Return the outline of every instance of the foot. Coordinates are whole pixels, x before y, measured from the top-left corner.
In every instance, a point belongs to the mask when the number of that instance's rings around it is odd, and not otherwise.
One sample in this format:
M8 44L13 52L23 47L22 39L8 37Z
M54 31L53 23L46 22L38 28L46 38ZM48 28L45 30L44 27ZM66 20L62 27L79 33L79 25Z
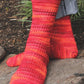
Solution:
M21 53L9 58L6 62L7 65L11 67L15 67L20 65L22 60L25 55L25 52L24 52L22 53Z
M55 26L53 28L51 35L51 47L53 55L52 58L66 59L67 58L75 58L77 56L78 52L78 51L75 39L73 35L73 33L71 25L70 16L66 16L66 17L61 18L57 20L56 19Z
M28 58L24 59L18 69L13 75L11 79L10 84L44 84L45 78L46 78L47 70L46 64L41 60L38 59L40 58L36 58L36 60L30 57L28 60Z

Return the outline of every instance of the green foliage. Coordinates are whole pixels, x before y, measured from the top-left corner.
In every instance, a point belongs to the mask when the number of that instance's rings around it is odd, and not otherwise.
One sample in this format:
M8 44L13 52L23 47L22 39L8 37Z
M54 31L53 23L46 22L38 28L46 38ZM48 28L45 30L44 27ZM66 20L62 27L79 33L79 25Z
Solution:
M24 22L30 22L31 24L32 14L32 4L30 0L23 0L19 3L21 4L17 6L16 7L20 9L17 15L15 16L21 16L21 19L17 20L20 21L22 22L22 25L24 25ZM79 12L76 14L71 16L72 21L80 20L84 20L83 17L84 19L84 1L82 0L77 0L78 2Z
M27 0L21 0L23 1L19 2L19 5L15 7L19 8L19 10L18 14L15 15L21 17L19 18L21 19L17 20L22 22L22 27L24 24L24 22L28 22L31 23L32 15L32 5L31 1Z
M80 20L84 20L84 1L82 0L77 0L78 4L79 12L76 14L71 16L72 21Z

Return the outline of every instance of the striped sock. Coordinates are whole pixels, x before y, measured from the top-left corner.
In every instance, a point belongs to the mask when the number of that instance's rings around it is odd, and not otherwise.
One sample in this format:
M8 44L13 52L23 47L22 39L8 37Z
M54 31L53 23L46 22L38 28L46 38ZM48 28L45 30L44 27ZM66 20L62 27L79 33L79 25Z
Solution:
M32 6L33 10L32 21L31 29L29 35L29 37L27 41L25 53L23 58L21 64L18 69L13 75L11 79L10 84L44 84L45 78L46 78L47 70L47 66L49 61L48 50L48 49L50 45L50 36L54 21L55 21L55 16L57 12L58 7L60 3L60 0L50 0L49 1L48 3L48 0L42 0L42 2L37 2L37 0L33 0L32 1ZM53 2L55 1L55 3ZM39 1L41 0L38 0ZM51 4L50 2L51 1Z
M57 58L61 59L70 58L75 58L77 56L78 52L77 46L75 40L75 38L74 38L71 26L71 23L70 16L66 16L66 17L61 18L57 20L56 19L55 26L56 27L53 27L51 35L51 48L53 56L50 57L53 58Z

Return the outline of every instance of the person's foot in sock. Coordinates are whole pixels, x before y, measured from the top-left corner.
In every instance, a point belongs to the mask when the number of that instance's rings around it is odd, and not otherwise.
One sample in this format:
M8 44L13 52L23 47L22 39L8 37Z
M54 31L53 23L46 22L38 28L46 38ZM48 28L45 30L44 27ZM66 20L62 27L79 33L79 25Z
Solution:
M49 53L48 51L50 58L59 58L63 59L68 58L75 58L77 56L78 52L77 46L74 38L71 25L70 16L67 16L56 20L55 25L52 30L51 35L51 41L49 45L50 45L48 49ZM15 67L13 66L19 66L21 64L21 60L23 59L25 52L26 50L27 52L27 45L26 48L24 52L19 54L12 57L7 60L7 65L13 67L11 66ZM65 40L66 37L67 40Z
M59 3L60 5L60 0L41 0L43 1L37 0L32 0L32 9L33 7L32 22L31 29L29 35L26 46L26 50L23 59L22 57L22 61L18 69L13 75L11 79L10 84L44 84L45 79L46 77L47 71L47 67L49 60L48 51L49 53L48 49L50 45L50 37L52 28L55 21L55 17L58 9Z
M73 31L72 30L70 16L67 16L56 20L55 23L55 25L52 30L51 35L51 48L53 56L52 54L51 57L52 58L57 58L62 59L71 58L75 58L77 56L78 52L78 51L75 39L73 35Z

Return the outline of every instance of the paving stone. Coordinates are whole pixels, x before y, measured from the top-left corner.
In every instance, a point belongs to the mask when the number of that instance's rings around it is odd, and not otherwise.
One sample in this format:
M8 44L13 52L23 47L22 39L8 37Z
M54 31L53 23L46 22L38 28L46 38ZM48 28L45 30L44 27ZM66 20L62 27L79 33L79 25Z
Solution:
M2 60L6 54L6 52L3 47L0 46L0 60Z
M83 58L84 54L84 50L82 50L79 54L79 56L82 56L82 58L80 57L81 58L72 59L58 60L50 60L49 64L48 65L48 70L47 77L45 83L46 84L84 84L84 60ZM15 71L16 71L18 67L8 67L6 64L7 59L10 57L14 56L16 54L10 54L10 55L6 57L4 61L0 64L0 84L9 84L9 82L11 78L11 77Z

